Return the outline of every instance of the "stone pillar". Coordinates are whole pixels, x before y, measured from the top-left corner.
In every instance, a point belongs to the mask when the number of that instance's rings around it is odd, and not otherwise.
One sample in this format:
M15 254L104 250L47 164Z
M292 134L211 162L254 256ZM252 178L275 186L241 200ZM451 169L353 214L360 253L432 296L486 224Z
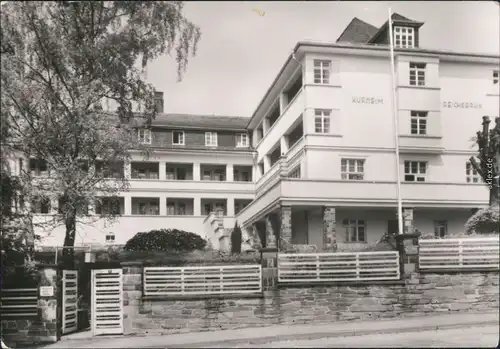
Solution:
M251 229L251 233L250 234L252 242L252 248L258 249L262 248L262 244L257 228L255 224L253 224L250 229Z
M263 175L267 173L270 170L271 166L271 162L270 155L266 154L263 159L264 168Z
M200 181L201 179L201 171L200 164L198 163L194 163L193 166L193 180L196 181Z
M124 198L124 214L125 216L129 216L132 215L132 197L129 195L125 195Z
M265 136L269 130L270 126L270 122L268 118L264 118L263 122L262 123L263 132L263 136Z
M264 297L268 296L272 296L277 289L278 281L278 248L262 248L261 251L262 280L262 288Z
M403 230L405 234L413 234L414 232L414 221L413 217L414 215L413 208L404 208L403 211Z
M284 111L288 105L288 97L287 93L283 92L280 95L280 115L283 114Z
M291 248L292 242L292 215L291 206L282 206L280 212L281 223L280 226L280 237L279 250L282 252L286 252Z
M124 175L125 179L131 179L131 162L132 161L128 160L124 162Z
M323 209L323 251L335 252L337 250L336 235L336 211L335 207L325 206Z
M281 155L285 155L288 153L289 149L289 138L287 135L283 135L280 140Z
M40 265L38 268L38 303L39 321L40 329L32 333L28 333L28 337L35 342L40 342L53 343L57 342L61 335L58 330L62 324L62 310L58 305L58 301L60 289L58 287L58 267L54 265Z
M139 316L139 309L141 305L142 293L142 281L143 268L141 262L122 262L123 276L123 315L124 335L130 334L136 331L134 324L135 319Z
M202 216L201 199L202 198L196 197L193 200L193 215L196 216Z
M163 194L160 194L159 199L159 215L162 216L166 216L167 214L167 196Z
M271 217L269 215L265 217L266 227L266 248L275 248L277 247L276 238L275 232L272 225Z

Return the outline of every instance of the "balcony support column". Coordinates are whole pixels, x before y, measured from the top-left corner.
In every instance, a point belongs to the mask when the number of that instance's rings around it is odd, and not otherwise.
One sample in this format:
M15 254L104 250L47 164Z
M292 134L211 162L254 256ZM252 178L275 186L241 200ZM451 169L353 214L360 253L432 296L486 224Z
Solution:
M404 233L407 234L413 234L415 229L414 228L414 209L412 208L403 208L403 221Z
M336 208L331 206L324 206L322 212L323 210L323 251L334 252L337 250L336 235Z
M280 232L279 251L285 252L291 249L292 241L292 211L291 206L281 206L280 213Z

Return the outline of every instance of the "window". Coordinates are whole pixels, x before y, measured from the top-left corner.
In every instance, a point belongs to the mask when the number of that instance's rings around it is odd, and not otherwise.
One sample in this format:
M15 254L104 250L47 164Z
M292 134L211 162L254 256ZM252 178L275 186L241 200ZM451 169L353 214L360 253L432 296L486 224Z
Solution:
M166 170L166 179L169 180L186 180L187 178L188 172L186 168L184 167L167 167ZM191 174L190 172L190 176L191 178Z
M249 146L249 142L248 135L245 133L241 133L237 135L237 147L247 147Z
M30 162L30 170L31 176L48 176L49 173L48 170L47 162L45 160L35 159L31 159Z
M168 203L167 206L167 215L175 215L175 204L173 203Z
M434 224L435 236L440 238L445 237L446 234L447 236L447 221L445 220L438 220L433 222L435 223Z
M499 70L494 70L493 73L493 83L494 85L499 84Z
M159 207L157 202L153 201L144 201L142 202L138 202L137 209L137 211L132 213L134 214L141 215L159 215Z
M331 61L327 60L314 60L314 83L319 84L328 84L330 83L330 79Z
M225 206L223 203L216 203L215 206L215 214L218 216L224 216Z
M172 138L173 136L173 142L172 140L173 145L185 145L185 136L183 131L173 131Z
M105 236L105 241L107 244L111 244L115 242L115 234L113 233L107 233Z
M300 165L298 165L298 166L291 170L288 175L289 178L301 178L301 174Z
M411 86L425 86L425 76L426 64L424 63L411 63L409 64L410 70L410 79L409 81Z
M419 111L411 111L411 134L414 135L426 135L427 133L427 117L428 113L427 112Z
M344 180L364 180L364 161L366 160L360 159L341 159L341 178Z
M410 27L402 27L396 26L394 29L394 40L395 40L394 44L396 48L414 48L415 44L415 37L414 28Z
M217 169L211 168L205 168L207 169L203 169L203 171L202 180L207 181L225 181L226 179L226 170L221 168L215 168Z
M417 181L418 182L424 182L426 177L426 173L427 163L422 161L405 161L404 164L405 175L404 180L406 181L413 182Z
M478 183L482 182L481 177L475 168L473 167L471 162L467 160L466 165L466 179L467 183Z
M330 133L330 117L331 111L329 110L324 110L316 109L315 112L315 132L317 133L321 133L325 134Z
M212 205L210 204L205 204L204 207L204 213L205 215L209 215L212 211Z
M149 129L139 129L138 132L138 141L143 144L151 144L151 130Z
M215 132L206 132L205 135L205 145L208 146L217 146L217 133Z
M346 242L365 242L365 224L364 220L353 220L343 219L343 225L345 229L345 236Z
M46 197L37 197L32 203L32 212L38 214L48 214L50 213L51 205L50 199Z

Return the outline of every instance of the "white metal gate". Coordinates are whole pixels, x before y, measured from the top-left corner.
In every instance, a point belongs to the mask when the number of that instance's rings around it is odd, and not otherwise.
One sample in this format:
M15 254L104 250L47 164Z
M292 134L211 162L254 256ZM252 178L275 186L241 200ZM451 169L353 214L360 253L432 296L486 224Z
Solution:
M74 270L63 270L62 273L62 333L65 334L75 332L78 328L78 271Z
M122 269L103 269L101 270L92 270L92 299L91 324L93 335L114 334L123 334L123 316Z

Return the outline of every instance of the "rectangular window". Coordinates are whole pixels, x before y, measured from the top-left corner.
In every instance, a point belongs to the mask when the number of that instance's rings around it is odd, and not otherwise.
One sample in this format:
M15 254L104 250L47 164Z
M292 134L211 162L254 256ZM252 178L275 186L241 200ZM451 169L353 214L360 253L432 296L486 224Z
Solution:
M410 69L409 84L413 86L425 86L425 78L426 64L424 63L414 63L410 62L409 65Z
M331 65L331 61L327 60L314 60L314 83L319 84L329 84L330 82Z
M115 241L115 234L113 233L107 233L105 237L105 242L108 244L113 244Z
M300 165L297 166L289 172L288 177L291 178L301 178L301 172Z
M121 214L120 201L118 198L103 198L96 202L96 214L101 215L119 215Z
M215 132L205 132L205 145L208 146L217 146L217 133Z
M394 29L394 46L397 48L414 48L415 44L415 35L414 28L410 27L404 27L396 26Z
M330 118L331 112L330 110L316 109L315 112L315 132L318 133L326 134L330 133Z
M184 132L182 131L173 131L173 145L185 145L185 141Z
M499 84L499 74L500 76L499 70L494 70L493 73L493 84L495 85Z
M364 159L341 159L341 178L344 180L364 180Z
M173 203L168 203L167 206L167 215L175 215L175 204Z
M237 135L237 147L248 147L249 145L249 143L248 134L244 133L241 133Z
M51 202L49 198L45 197L38 197L33 200L32 205L32 212L36 214L49 214L50 212L51 206Z
M421 161L404 161L404 169L405 173L404 180L410 182L425 182L426 176L427 162Z
M365 220L355 220L343 219L343 225L345 229L345 236L346 242L366 242L365 235Z
M209 215L212 211L212 205L210 204L205 204L204 207L204 213L205 215Z
M37 159L30 159L29 163L31 176L42 176L44 177L49 175L49 173L47 163L45 160Z
M151 144L151 130L149 129L138 129L138 139L139 143L144 144Z
M481 183L482 181L481 177L475 168L473 167L471 162L467 160L466 165L466 182L469 183Z
M426 135L427 133L427 117L428 113L423 111L411 111L411 134L414 135Z
M435 236L441 238L445 237L447 234L447 221L445 220L435 220L434 223Z

